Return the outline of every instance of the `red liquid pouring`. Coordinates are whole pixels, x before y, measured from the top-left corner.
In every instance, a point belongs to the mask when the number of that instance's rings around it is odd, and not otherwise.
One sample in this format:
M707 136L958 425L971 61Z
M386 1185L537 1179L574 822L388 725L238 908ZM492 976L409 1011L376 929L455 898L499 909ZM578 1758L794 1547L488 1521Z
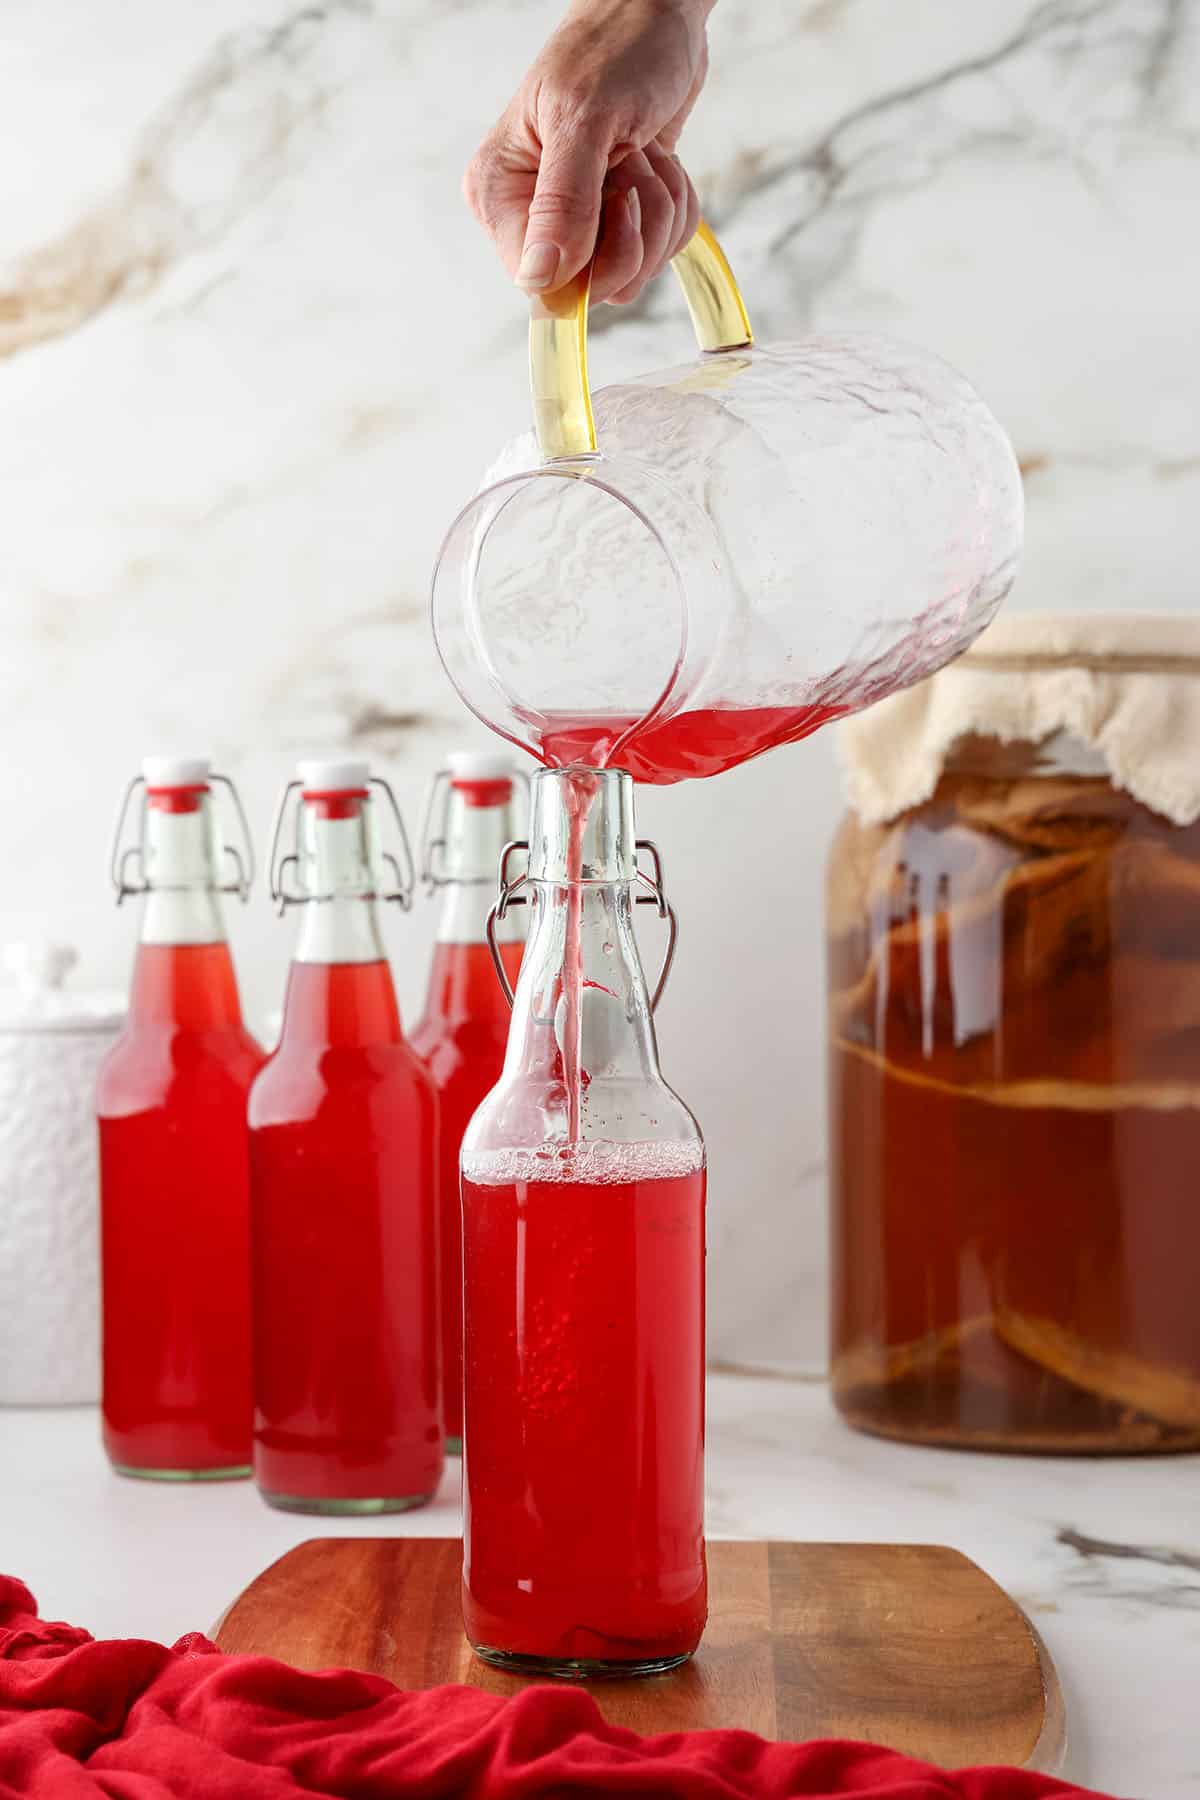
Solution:
M578 763L597 768L610 766L626 770L638 781L660 785L719 774L782 744L799 741L852 709L849 705L814 705L789 708L708 708L679 713L662 722L650 722L614 751L622 734L636 721L609 717L555 720L544 730L535 753L546 766L557 767Z
M180 945L143 944L138 949L128 1024L102 1068L98 1084L103 1284L103 1428L106 1451L115 1465L134 1472L195 1475L248 1472L251 1442L251 1388L248 1161L245 1121L246 1097L265 1055L243 1026L229 947L218 942Z
M250 1105L255 1313L255 1479L275 1502L419 1502L434 1494L442 1468L436 1296L435 1096L431 1080L402 1034L390 969L379 963L292 964L281 1045L253 1089Z
M536 1658L586 1663L668 1664L691 1653L700 1641L706 1615L703 1507L704 1172L694 1146L630 1144L619 1154L607 1143L549 1160L534 1152L495 1153L487 1181L463 1174L464 1257L471 1302L465 1350L466 1419L464 1617L472 1644Z
M562 989L561 1033L559 1043L568 1108L567 1135L569 1144L578 1144L581 1134L582 1085L586 1073L581 1065L582 1013L581 879L584 841L590 807L598 787L596 777L589 768L571 772L567 780L566 802L569 832L566 861L567 884L565 896L566 913Z
M458 1160L463 1134L478 1105L500 1077L511 1016L486 943L438 943L434 953L425 1014L411 1036L412 1047L428 1069L439 1098L438 1180L443 1408L447 1438L462 1439L462 1231ZM515 942L499 946L511 986L516 987L523 945Z

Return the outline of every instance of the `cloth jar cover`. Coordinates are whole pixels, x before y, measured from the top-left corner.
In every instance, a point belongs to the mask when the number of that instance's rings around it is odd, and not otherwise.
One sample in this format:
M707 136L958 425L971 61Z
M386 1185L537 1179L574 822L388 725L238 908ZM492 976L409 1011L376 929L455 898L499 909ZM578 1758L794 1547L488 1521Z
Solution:
M1194 749L1200 737L1200 618L1142 614L1039 615L1004 612L964 655L930 679L882 701L838 727L848 801L864 823L883 823L928 800L956 743L970 733L1004 742L1039 744L1061 732L1096 753L1100 771L1150 809L1183 827L1200 817L1200 759Z
M139 1640L94 1641L85 1630L37 1618L35 1599L18 1580L0 1576L0 1800L166 1800L293 1800L299 1794L372 1800L550 1800L574 1794L650 1800L780 1800L851 1795L882 1800L1103 1800L1046 1775L1001 1768L947 1772L873 1746L829 1741L798 1745L770 1744L747 1732L724 1730L645 1737L605 1724L591 1696L575 1687L535 1685L507 1700L457 1685L405 1693L379 1677L344 1671L302 1673L264 1656L225 1656L200 1634L187 1635L172 1649Z

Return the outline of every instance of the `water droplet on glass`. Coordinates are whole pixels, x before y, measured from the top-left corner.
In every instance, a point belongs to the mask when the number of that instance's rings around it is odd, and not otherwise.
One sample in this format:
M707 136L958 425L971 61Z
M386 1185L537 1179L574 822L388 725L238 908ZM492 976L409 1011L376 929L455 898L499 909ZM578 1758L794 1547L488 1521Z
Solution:
M602 946L602 950L605 955L611 956L614 951L614 944L610 941L606 940Z

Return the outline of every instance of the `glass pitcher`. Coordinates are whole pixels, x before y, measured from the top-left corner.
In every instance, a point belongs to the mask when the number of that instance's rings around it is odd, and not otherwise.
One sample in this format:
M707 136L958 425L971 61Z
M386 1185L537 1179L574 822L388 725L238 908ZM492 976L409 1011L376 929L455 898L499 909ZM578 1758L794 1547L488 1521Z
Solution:
M535 432L512 441L447 533L433 577L433 624L443 662L463 699L491 728L550 763L614 764L652 782L713 774L927 676L967 647L992 617L1015 577L1023 533L1020 473L1004 430L967 382L933 354L877 336L845 333L757 347L730 268L704 225L675 262L702 354L694 362L590 393L587 372L587 277L535 305L529 335Z

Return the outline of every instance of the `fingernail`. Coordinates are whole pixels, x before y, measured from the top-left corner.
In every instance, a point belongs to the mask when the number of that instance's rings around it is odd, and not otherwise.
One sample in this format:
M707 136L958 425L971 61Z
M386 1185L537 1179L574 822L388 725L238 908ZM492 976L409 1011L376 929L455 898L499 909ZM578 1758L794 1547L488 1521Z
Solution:
M518 284L533 291L541 291L551 287L559 265L559 251L555 245L543 242L525 245L516 278Z
M634 230L640 234L642 215L640 197L636 188L630 188L627 192L627 198L628 208Z

